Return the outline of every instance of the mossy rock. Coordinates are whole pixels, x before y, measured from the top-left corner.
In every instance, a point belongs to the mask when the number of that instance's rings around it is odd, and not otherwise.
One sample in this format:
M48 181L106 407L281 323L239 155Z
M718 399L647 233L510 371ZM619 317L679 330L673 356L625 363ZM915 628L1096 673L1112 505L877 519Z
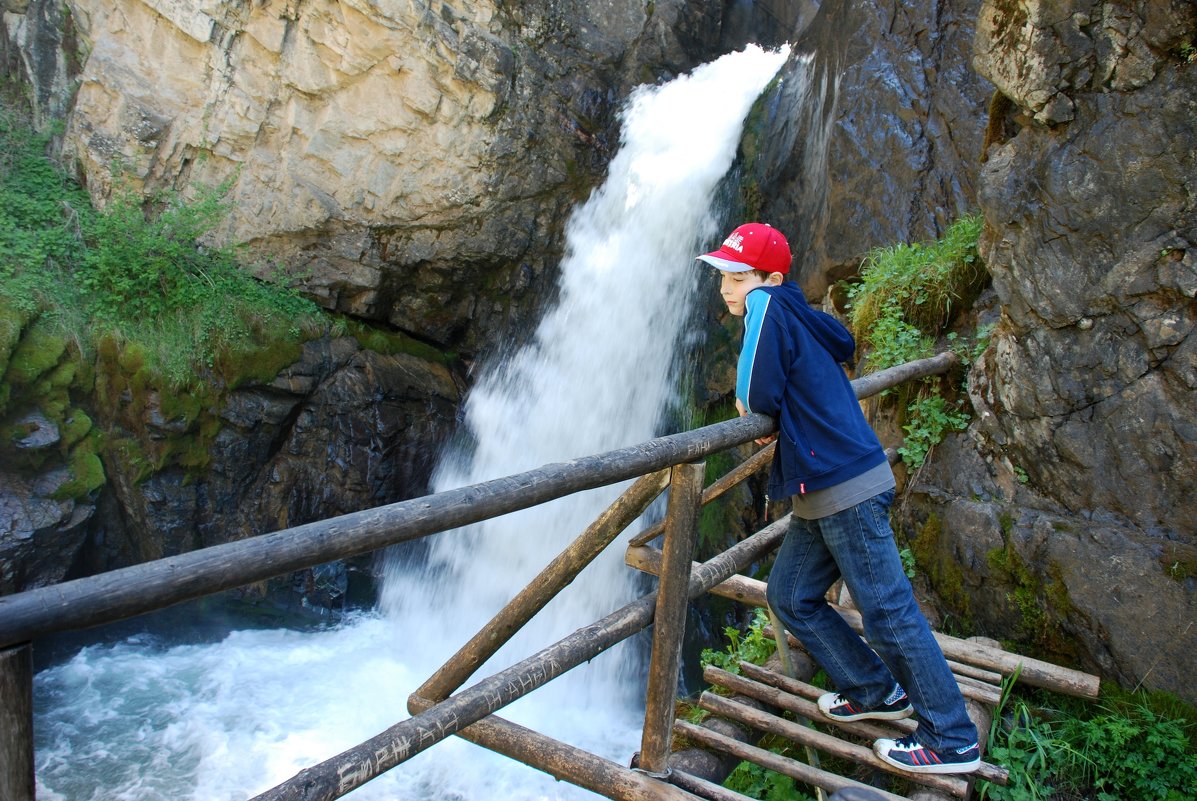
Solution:
M943 529L941 519L935 514L931 514L917 530L911 542L911 547L916 563L925 573L932 587L947 605L963 618L966 629L970 628L972 612L970 595L965 588L965 576L962 568L952 557L943 551Z
M1028 567L1009 541L1009 533L1013 520L1004 514L1000 521L1006 544L987 553L987 564L997 573L1002 575L1013 588L1007 597L1017 607L1020 617L1021 639L1038 650L1039 654L1057 659L1063 656L1074 656L1076 647L1061 628L1060 622L1075 611L1059 566L1052 563L1045 566L1046 576L1040 577Z
M26 331L12 352L5 375L5 382L17 386L29 386L44 374L56 367L66 352L69 342L66 336L53 330L49 323L39 320Z
M13 352L21 337L21 333L26 323L28 318L17 309L6 305L4 296L0 295L0 377L4 376Z
M70 448L77 444L93 430L93 421L86 413L78 409L70 409L66 415L60 427L62 442L65 447Z
M58 499L83 498L106 483L106 475L102 462L97 453L101 439L96 432L84 438L72 449L68 458L68 466L71 477L55 491L54 497Z

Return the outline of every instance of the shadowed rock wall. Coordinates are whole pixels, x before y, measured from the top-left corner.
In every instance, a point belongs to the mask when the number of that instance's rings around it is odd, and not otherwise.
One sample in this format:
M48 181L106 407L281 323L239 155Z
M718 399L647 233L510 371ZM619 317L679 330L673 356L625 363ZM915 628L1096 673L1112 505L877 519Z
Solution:
M1071 653L1084 664L1131 687L1143 683L1197 701L1190 677L1197 668L1197 519L1190 510L1197 487L1197 335L1197 194L1197 66L1190 54L1197 32L1197 9L1190 2L1106 3L1077 0L1068 3L986 2L980 12L974 64L1001 92L978 191L987 226L981 245L1003 313L990 347L971 373L969 392L978 416L967 438L940 452L916 482L909 517L930 552L938 549L942 565L957 562L974 624L993 633L1037 641L1047 652Z

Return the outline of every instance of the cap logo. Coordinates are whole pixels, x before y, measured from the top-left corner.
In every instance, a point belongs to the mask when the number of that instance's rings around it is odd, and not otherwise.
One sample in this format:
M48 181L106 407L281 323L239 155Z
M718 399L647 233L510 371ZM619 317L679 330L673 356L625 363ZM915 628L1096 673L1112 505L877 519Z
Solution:
M734 250L740 253L743 253L743 235L736 232L734 232L723 242L723 246Z

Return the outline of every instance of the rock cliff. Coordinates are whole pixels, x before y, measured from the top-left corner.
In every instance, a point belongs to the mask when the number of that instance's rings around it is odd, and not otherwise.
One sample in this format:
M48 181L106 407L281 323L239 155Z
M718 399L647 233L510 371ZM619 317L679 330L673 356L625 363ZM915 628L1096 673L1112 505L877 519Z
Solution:
M449 355L439 360L368 352L346 337L317 340L273 381L244 387L223 400L209 468L195 481L167 469L138 484L133 467L108 459L109 486L89 503L55 502L37 488L50 479L3 476L1 552L0 592L58 579L64 574L216 542L420 492L437 442L447 435L473 357L514 343L536 305L549 295L568 209L595 184L618 141L617 104L631 86L678 72L746 41L795 41L817 74L813 94L786 80L764 104L738 170L740 209L787 229L799 252L798 277L813 298L853 271L871 247L935 237L956 217L980 207L986 222L982 253L993 276L993 344L971 369L969 391L977 416L969 431L942 444L910 484L897 518L949 612L991 635L1029 642L1128 684L1162 687L1193 701L1197 529L1186 507L1197 482L1193 330L1197 276L1195 11L1183 0L870 2L449 2L129 0L7 1L0 52L29 85L39 118L66 122L60 145L100 203L111 190L114 160L134 185L148 189L230 181L237 211L218 235L269 256L326 308L408 335ZM29 418L29 448L39 447L37 419ZM145 409L148 428L170 426ZM711 393L728 389L725 369Z
M132 444L105 450L103 491L81 498L62 498L63 468L31 475L4 472L0 541L0 591L11 591L424 493L432 462L452 428L469 365L480 351L503 350L522 337L530 314L551 292L566 214L599 180L617 142L617 107L631 86L690 68L708 56L720 34L716 4L676 2L382 3L368 0L251 2L124 0L120 2L4 2L3 63L25 83L40 126L64 129L57 145L98 204L106 203L117 181L143 192L229 183L233 212L215 237L245 245L266 269L283 268L295 286L329 310L413 340L434 358L371 352L345 336L306 344L302 357L272 380L224 392L200 421L168 419L153 395L122 390L125 400L95 422L108 441ZM18 409L27 465L50 460L61 438L53 421L39 426L37 408ZM81 383L68 402L91 407ZM35 329L17 320L14 343Z
M973 64L1000 92L977 195L987 225L981 246L1002 311L991 345L971 373L969 393L978 417L967 438L946 448L916 480L909 522L946 561L958 562L970 619L986 630L1039 641L1046 650L1072 652L1086 665L1129 686L1161 686L1192 702L1197 598L1197 522L1189 508L1197 486L1197 409L1191 401L1197 382L1197 196L1197 68L1191 44L1197 39L1197 9L1190 3L990 2L981 5Z

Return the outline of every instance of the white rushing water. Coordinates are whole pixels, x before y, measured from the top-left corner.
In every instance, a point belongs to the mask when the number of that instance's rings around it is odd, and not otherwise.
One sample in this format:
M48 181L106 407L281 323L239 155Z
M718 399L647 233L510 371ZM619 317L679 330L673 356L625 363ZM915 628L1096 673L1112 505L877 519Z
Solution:
M395 567L385 579L380 608L325 631L238 630L216 643L174 646L144 637L86 648L70 660L39 673L35 680L38 792L39 801L241 801L370 737L406 717L405 698L611 502L620 487L573 496L499 520L436 536L416 567ZM466 403L467 446L445 458L434 480L439 491L653 438L676 395L678 354L699 280L693 256L718 233L710 205L716 186L732 163L747 109L787 57L750 46L659 87L640 87L622 113L622 141L605 184L570 217L558 302L546 312L531 342L505 363L486 370ZM624 764L639 744L645 677L628 649L617 649L569 673L500 714ZM588 798L592 795L453 737L349 795L356 801ZM615 544L482 671L485 676L619 607L633 596L632 578Z

